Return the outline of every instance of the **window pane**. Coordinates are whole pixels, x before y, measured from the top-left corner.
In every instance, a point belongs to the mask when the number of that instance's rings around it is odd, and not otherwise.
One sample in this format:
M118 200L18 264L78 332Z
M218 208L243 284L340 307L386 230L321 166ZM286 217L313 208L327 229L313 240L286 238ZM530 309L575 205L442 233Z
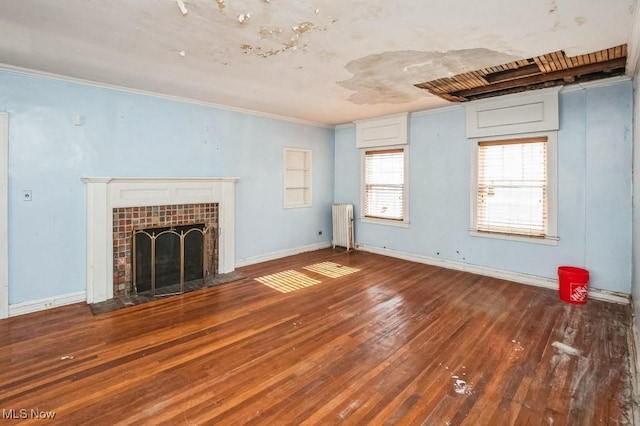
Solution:
M546 138L538 138L533 141L529 140L524 143L519 143L515 140L480 143L478 149L478 181L477 226L479 231L495 232L535 236L545 236L547 212L546 203Z
M404 216L403 206L404 178L404 150L400 149L392 150L370 151L365 152L365 201L364 210L365 216L401 220Z

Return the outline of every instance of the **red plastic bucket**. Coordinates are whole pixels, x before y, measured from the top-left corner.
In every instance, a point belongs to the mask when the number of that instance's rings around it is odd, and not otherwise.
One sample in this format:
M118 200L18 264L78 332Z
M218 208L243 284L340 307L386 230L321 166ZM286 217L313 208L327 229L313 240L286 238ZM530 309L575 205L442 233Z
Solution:
M559 296L562 301L573 304L585 304L587 300L589 273L587 270L580 268L568 266L558 266L559 286Z

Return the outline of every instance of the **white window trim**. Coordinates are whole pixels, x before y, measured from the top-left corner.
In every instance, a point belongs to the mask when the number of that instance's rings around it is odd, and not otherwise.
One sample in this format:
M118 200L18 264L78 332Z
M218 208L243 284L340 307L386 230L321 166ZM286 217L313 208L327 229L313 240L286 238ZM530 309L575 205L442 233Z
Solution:
M474 237L490 238L556 246L559 239L557 235L557 186L558 182L557 165L557 131L547 131L486 137L470 139L470 176L471 180L470 203L470 235ZM547 137L547 218L546 238L483 232L477 231L477 208L478 142L489 140L495 141L525 138L530 137Z
M283 209L307 208L312 206L313 199L312 194L313 179L312 168L312 150L310 149L290 147L284 147L283 152ZM297 152L302 153L305 157L305 162L308 162L308 167L301 170L306 176L307 186L303 188L295 188L304 191L305 202L301 204L295 204L288 202L287 193L288 190L295 189L288 186L287 177L287 171L290 170L287 161L287 152Z
M361 162L360 211L360 222L365 223L408 228L410 223L409 218L409 145L404 145L400 146L396 145L389 145L373 148L361 149ZM400 148L404 150L404 172L403 195L403 220L388 219L367 217L364 215L365 195L365 157L367 151L381 151L391 149L397 149Z

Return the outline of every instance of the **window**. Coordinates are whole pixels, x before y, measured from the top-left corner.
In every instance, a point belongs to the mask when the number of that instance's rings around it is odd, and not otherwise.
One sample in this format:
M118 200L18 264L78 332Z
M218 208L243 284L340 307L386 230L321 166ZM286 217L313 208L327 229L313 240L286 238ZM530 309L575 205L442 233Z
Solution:
M472 193L472 231L479 235L505 237L525 238L531 241L536 239L556 241L556 230L555 207L556 203L555 162L555 132L538 134L494 140L474 140L473 145L476 162L474 187Z
M373 221L385 221L389 223L404 224L408 223L407 184L407 174L406 154L407 148L365 150L363 161L363 194L362 205L363 219Z
M283 200L284 208L310 207L312 204L311 167L312 163L311 150L294 148L284 148L284 193Z

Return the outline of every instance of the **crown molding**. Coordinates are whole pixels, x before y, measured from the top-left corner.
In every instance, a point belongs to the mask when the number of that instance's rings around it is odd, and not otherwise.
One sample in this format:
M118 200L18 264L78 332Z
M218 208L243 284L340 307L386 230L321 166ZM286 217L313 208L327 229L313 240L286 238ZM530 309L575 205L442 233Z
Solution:
M413 112L411 114L412 117L427 115L445 112L462 109L465 107L461 102L457 104L449 105L421 111Z
M231 106L210 102L166 94L150 91L130 88L113 84L78 78L52 73L0 63L0 71L23 75L73 83L134 94L153 97L178 102L208 107L262 117L283 121L317 127L333 129L334 126L324 123L305 120L244 108Z
M627 44L627 61L626 72L628 76L633 77L640 73L640 2L635 7L634 14L632 20L632 25Z
M613 85L630 80L629 76L620 75L622 76L618 76L599 80L595 80L581 83L573 84L567 86L563 86L560 93L567 93L598 87L604 87Z

